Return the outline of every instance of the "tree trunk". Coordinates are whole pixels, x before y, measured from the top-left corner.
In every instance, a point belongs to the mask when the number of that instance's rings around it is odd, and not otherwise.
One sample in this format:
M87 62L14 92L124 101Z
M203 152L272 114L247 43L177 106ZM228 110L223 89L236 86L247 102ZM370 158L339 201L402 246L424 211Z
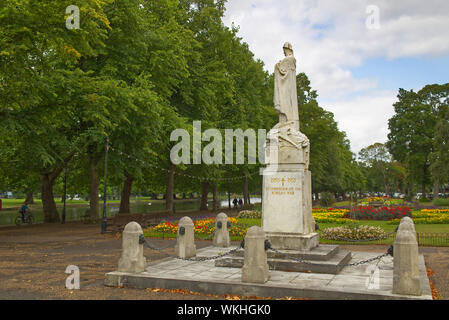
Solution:
M228 197L228 205L229 209L232 209L231 200L230 184L228 182L228 193L227 191Z
M208 209L208 196L210 183L208 182L203 182L202 185L202 193L201 200L200 211L207 211Z
M49 223L60 222L60 218L58 213L54 199L53 189L54 183L57 177L56 172L52 173L41 174L41 186L42 200L44 215L44 223Z
M424 183L423 183L421 187L422 191L421 189L422 195L423 196L421 197L426 198L426 187Z
M99 161L98 158L93 155L93 153L88 151L89 153L89 167L90 189L90 195L89 199L90 205L89 214L91 221L96 221L99 217L99 191L100 181L99 174L97 166Z
M216 184L213 184L212 188L213 196L213 207L214 213L217 213L218 209L219 211L218 189Z
M152 193L152 200L157 200L158 195L156 193Z
M130 199L134 177L131 175L125 170L125 179L121 197L119 213L130 213Z
M245 176L243 179L243 196L244 206L248 205L248 200L249 196L248 191L248 177Z
M434 185L433 194L433 198L435 199L439 197L440 187L439 181L435 181Z
M34 200L33 193L34 192L30 191L26 193L26 198L25 203L28 204L34 204Z
M174 212L174 181L175 165L170 162L169 168L168 179L167 177L166 195L166 199L165 197L166 203L166 209L169 213L173 214Z

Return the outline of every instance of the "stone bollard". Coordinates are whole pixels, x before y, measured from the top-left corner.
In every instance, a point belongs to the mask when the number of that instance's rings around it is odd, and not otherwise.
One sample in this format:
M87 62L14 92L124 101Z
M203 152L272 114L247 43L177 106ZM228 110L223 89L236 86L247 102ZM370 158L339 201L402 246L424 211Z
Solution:
M145 271L146 265L146 260L143 253L144 248L143 245L139 243L139 238L143 233L141 226L135 222L131 222L126 225L122 234L122 254L118 264L118 271L128 273L140 273Z
M219 247L223 247L225 248L230 247L231 244L230 239L228 225L229 221L228 217L225 213L221 213L217 215L217 217L215 227L215 235L213 241L214 246Z
M394 249L393 251L394 255L393 262L394 266L393 275L393 294L414 295L418 296L422 294L420 285L419 256L418 245L414 225L412 219L408 218L403 218L398 229L398 230L394 244Z
M194 243L194 225L192 219L189 217L183 217L179 222L178 226L178 230L177 243L175 247L175 251L176 255L180 258L190 258L196 256L196 247Z
M411 231L414 233L416 233L414 224L413 220L409 217L404 217L401 221L399 226L398 231L406 229Z
M245 237L244 265L242 269L242 282L251 283L257 283L262 284L267 282L269 278L269 269L267 261L267 254L265 248L265 233L261 227L253 226L248 231Z

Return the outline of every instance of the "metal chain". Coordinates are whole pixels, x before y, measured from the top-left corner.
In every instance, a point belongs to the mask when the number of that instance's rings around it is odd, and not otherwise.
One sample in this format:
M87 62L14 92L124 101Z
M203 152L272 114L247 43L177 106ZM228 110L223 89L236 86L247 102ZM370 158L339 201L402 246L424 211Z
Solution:
M176 241L172 242L166 246L162 247L155 247L150 244L149 240L143 237L142 236L142 240L146 241L143 243L149 248L157 251L161 251L175 246L176 245Z
M351 267L360 265L368 263L374 261L379 260L385 257L390 255L392 256L393 254L392 247L390 247L387 252L379 256L365 260L364 260L354 263L343 265L343 267ZM301 259L303 258L288 257L289 260L294 260L304 264L312 265L316 264L315 263ZM271 250L276 253L281 254L283 255L284 253L277 250L271 247L271 244L267 249Z
M240 250L240 247L236 247L238 248L233 249L228 252L221 255L218 255L210 257L205 257L187 258L181 258L176 256L170 255L173 257L180 260L196 262L200 262L214 260L230 255L231 255Z
M364 264L378 260L379 260L385 257L390 255L390 253L388 252L386 253L376 257L365 260L364 260L354 263L344 265L344 267L352 267Z
M215 260L232 254L236 252L240 249L240 247L236 247L238 248L233 249L228 252L224 254L210 257L203 257L187 258L183 258L164 252L164 254L177 259L187 261L200 262L204 261ZM177 244L176 243L172 243L164 248L156 248L151 245L148 240L142 234L140 238L140 240L143 241L143 245L144 244L151 249L158 251L161 251L170 247L172 247Z

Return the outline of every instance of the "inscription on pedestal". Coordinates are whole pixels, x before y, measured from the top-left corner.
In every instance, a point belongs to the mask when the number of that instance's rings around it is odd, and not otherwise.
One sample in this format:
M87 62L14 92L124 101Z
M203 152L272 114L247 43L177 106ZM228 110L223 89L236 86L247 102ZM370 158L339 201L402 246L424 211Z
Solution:
M303 227L301 218L301 209L303 200L302 183L302 172L290 172L288 173L277 173L268 176L264 176L263 197L263 229L267 232L277 232L302 233Z

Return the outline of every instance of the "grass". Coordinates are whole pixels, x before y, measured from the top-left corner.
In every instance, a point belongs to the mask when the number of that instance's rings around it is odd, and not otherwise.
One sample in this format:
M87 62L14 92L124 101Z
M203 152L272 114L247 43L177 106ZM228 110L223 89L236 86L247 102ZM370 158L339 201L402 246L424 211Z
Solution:
M426 237L424 234L449 234L449 224L417 224L415 227L417 233L421 235L419 241L420 245L429 246L449 246L449 237L445 238L441 237L430 236ZM252 226L261 226L261 219L239 219L237 225L233 225L234 230L239 227L243 230L239 235L232 235L232 228L231 231L231 241L239 241L243 240L246 229ZM380 240L367 242L353 242L341 241L327 240L320 237L320 243L327 244L342 244L346 245L350 244L359 245L366 245L381 244L388 245L393 244L394 240L393 236L384 240ZM364 221L359 223L361 225L380 226L387 234L393 232L397 226L389 224L387 221ZM159 232L156 232L150 229L144 231L146 237L152 238L175 239L177 235ZM321 236L321 230L328 228L340 226L344 226L344 224L320 223L319 225L320 229L318 232ZM209 237L209 235L198 235L197 233L196 237L204 239Z

